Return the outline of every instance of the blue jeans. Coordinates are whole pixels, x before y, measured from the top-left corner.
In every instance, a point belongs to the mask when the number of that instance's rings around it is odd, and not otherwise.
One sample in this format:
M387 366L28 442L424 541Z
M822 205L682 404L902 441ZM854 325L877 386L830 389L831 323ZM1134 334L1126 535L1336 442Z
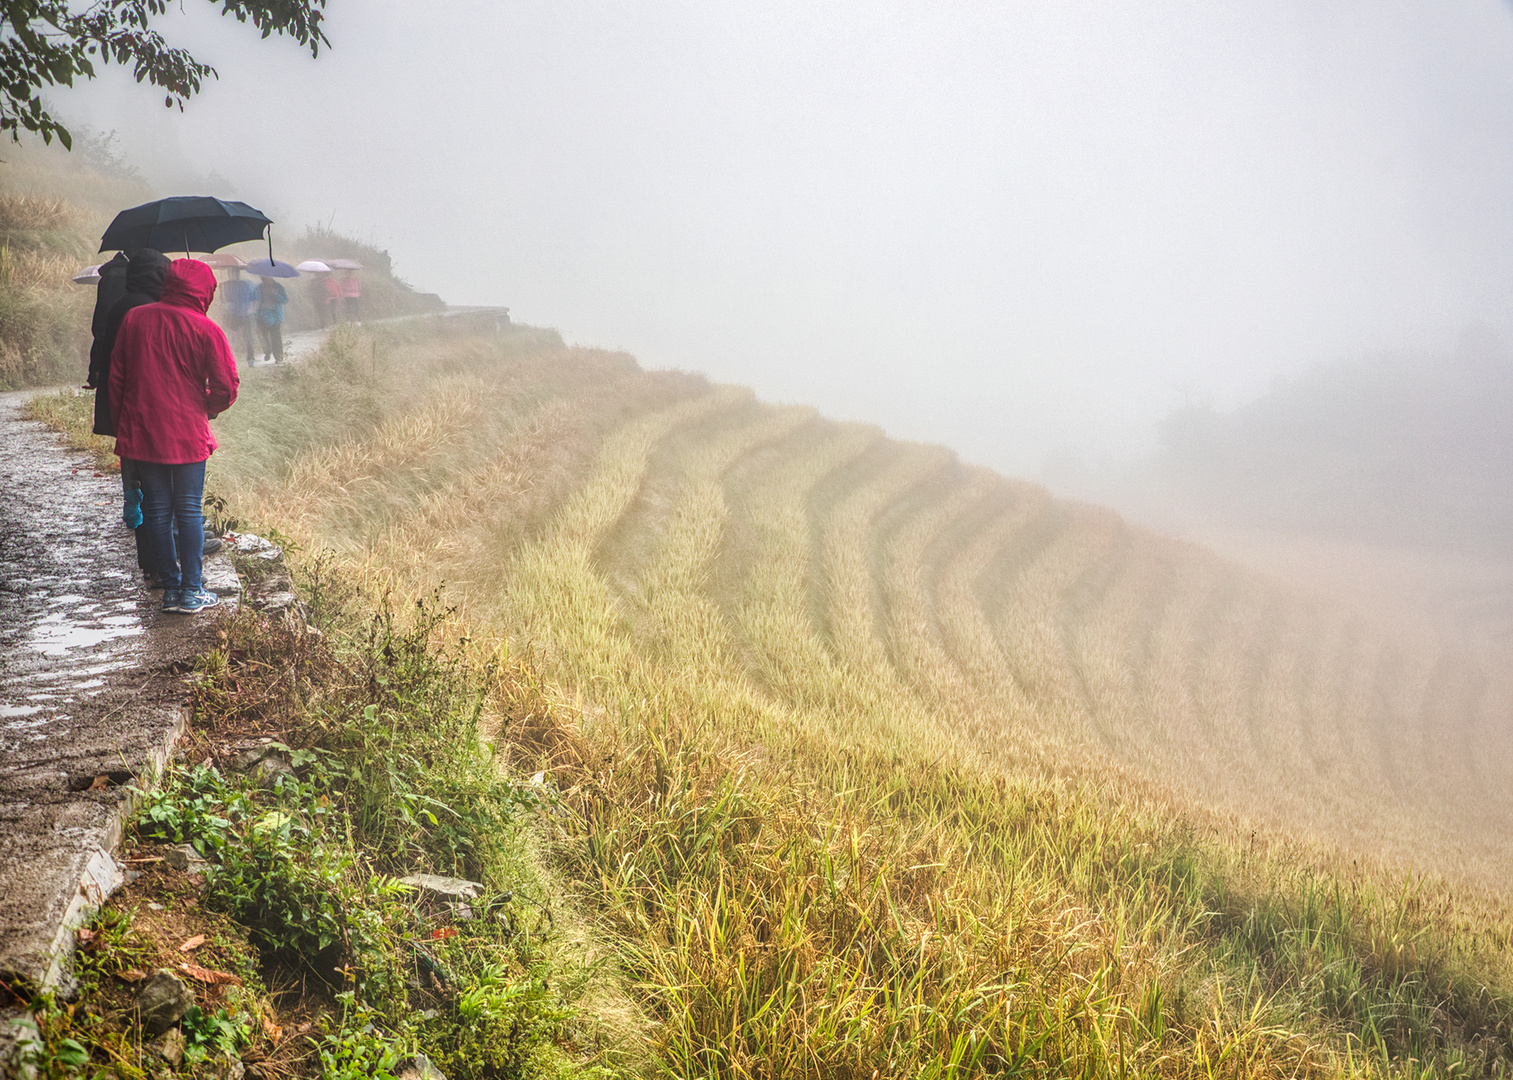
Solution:
M142 530L146 530L149 552L161 582L168 589L198 589L202 587L203 530L202 509L206 461L184 464L136 463L144 497ZM185 540L182 545L176 544L175 532Z

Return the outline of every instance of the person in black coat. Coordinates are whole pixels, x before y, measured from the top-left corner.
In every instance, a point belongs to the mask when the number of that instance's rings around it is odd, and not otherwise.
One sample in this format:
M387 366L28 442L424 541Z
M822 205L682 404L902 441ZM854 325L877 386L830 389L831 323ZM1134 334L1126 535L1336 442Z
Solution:
M92 334L96 339L102 333L110 307L125 293L125 274L130 260L124 252L118 252L112 259L98 268L97 299L92 318ZM91 381L91 386L100 385Z
M111 355L119 329L127 311L135 307L159 301L170 260L165 255L150 248L141 248L126 260L119 254L102 268L93 329L94 336L90 354L88 386L96 390L93 433L100 435L114 435L108 392ZM121 259L124 267L118 276L120 284L112 283L112 291L120 289L101 317L100 303L105 297L107 283L106 270L114 266Z
M109 307L103 320L95 326L90 358L89 385L95 386L94 434L114 436L115 430L111 414L108 388L112 354L117 336L127 313L135 307L157 302L160 298L170 261L164 254L144 247L132 254L124 270L121 293ZM146 529L136 528L136 542L139 566L148 574L154 565L148 546ZM120 463L124 496L130 497L133 487L140 482L135 462L123 457ZM101 292L105 285L105 267L101 267Z

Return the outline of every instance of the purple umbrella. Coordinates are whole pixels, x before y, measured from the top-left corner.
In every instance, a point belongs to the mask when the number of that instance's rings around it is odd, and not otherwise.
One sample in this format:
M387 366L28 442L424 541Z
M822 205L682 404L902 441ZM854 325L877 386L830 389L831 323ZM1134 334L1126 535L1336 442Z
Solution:
M292 265L282 261L266 259L259 259L250 262L244 267L245 271L255 276L275 278L297 278L301 273Z

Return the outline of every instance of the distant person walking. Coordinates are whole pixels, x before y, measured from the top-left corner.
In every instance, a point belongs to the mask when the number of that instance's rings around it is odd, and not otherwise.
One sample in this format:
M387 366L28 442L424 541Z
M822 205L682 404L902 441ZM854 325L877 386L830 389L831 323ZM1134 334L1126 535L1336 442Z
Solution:
M219 599L202 587L203 494L206 462L217 445L207 422L235 402L239 384L235 359L224 332L206 314L217 290L214 272L202 262L185 259L173 262L166 273L161 301L129 310L121 324L113 352L109 380L117 453L135 463L143 490L143 525L164 591L163 611L193 613L215 606ZM175 545L175 527L184 544Z
M323 310L322 326L335 325L343 320L343 295L341 282L333 272L324 275L319 284L323 297Z
M283 345L282 328L285 322L285 306L288 301L287 292L279 282L269 277L262 277L257 288L258 298L258 320L264 340L264 361L277 363L283 361Z
M254 329L259 301L259 288L242 277L239 267L230 267L228 280L221 285L219 293L225 323L235 350L243 356L247 365L252 367L256 351Z
M166 256L149 248L138 249L127 261L120 255L122 270L115 298L96 328L90 355L90 366L86 387L95 389L93 433L110 437L116 434L112 416L110 383L113 349L123 320L131 309L159 301L170 262ZM155 562L151 554L147 532L139 525L134 530L139 569L150 576L154 572ZM121 462L121 476L124 500L135 499L140 480L133 461L123 458Z
M360 322L361 286L355 269L347 269L341 281L341 286L345 318L350 322Z

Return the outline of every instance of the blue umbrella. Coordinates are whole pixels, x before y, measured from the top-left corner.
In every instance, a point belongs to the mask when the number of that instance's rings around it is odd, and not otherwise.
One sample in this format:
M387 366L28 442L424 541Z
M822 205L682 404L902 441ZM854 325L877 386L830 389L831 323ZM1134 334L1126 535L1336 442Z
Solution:
M242 269L251 274L256 276L276 278L292 278L300 276L300 272L292 265L282 261L267 259L259 259L250 262Z
M260 211L242 202L226 201L211 197L180 196L161 199L119 212L102 238L100 251L112 250L133 251L145 247L161 251L212 252L230 244L262 238L271 221Z

